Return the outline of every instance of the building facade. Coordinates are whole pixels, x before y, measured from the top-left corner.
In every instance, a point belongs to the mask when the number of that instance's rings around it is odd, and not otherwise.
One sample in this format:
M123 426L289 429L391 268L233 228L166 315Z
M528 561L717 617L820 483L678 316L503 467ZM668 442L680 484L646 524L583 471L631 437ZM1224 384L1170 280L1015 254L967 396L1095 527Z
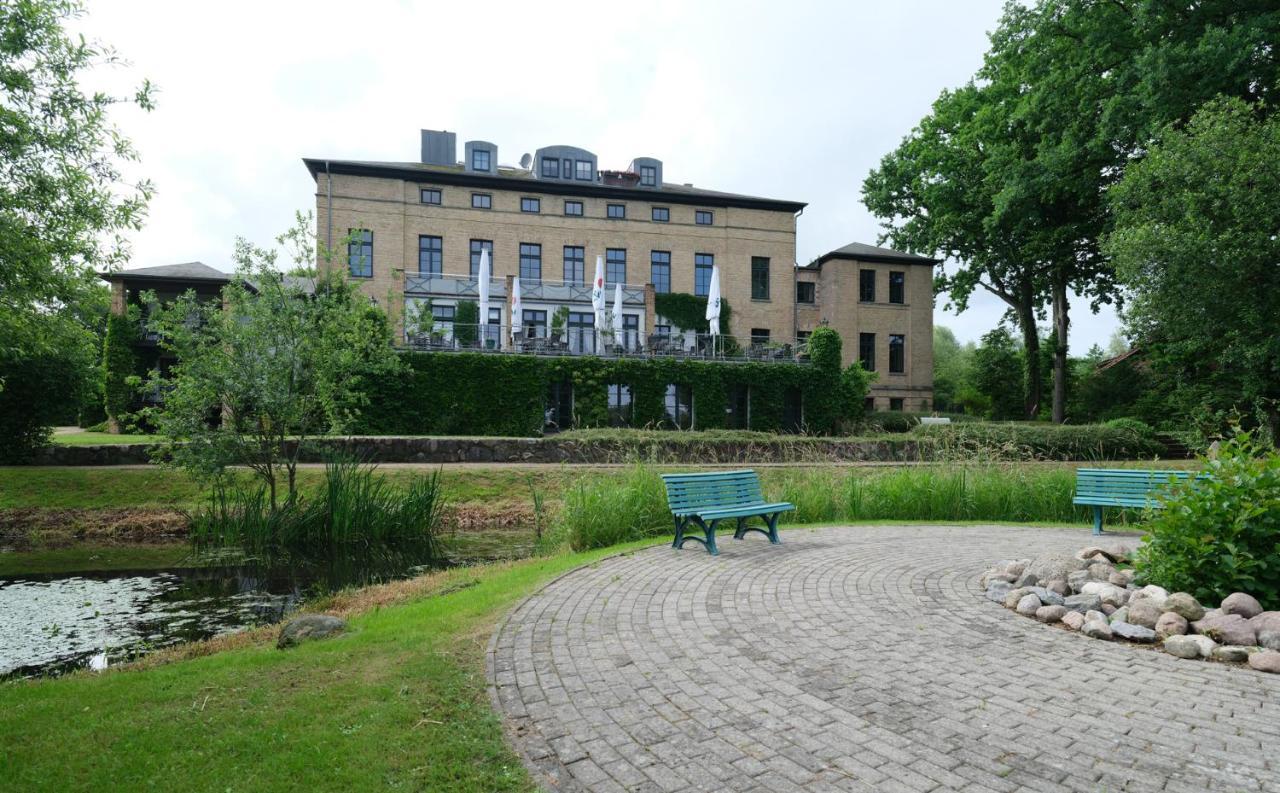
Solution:
M883 359L868 361L881 376L873 388L876 409L927 409L932 387L931 260L863 246L861 261L835 250L805 268L796 266L796 220L805 203L713 191L665 181L661 160L637 156L624 171L601 170L594 153L572 146L547 146L521 158L520 167L500 166L498 146L486 141L465 141L460 160L455 133L422 130L420 163L304 159L316 185L318 236L334 253L319 266L339 268L390 313L405 344L457 348L460 339L492 348L577 353L653 354L658 351L698 354L725 350L725 341L704 338L705 329L662 314L666 294L707 295L713 268L720 269L721 294L730 307L729 348L764 360L804 358L804 337L825 322L842 334L846 363L859 359L859 334L874 333ZM611 313L621 285L621 334L596 326L590 293L598 259L604 266L606 300ZM464 329L461 312L478 298L477 274L482 249L491 254L490 310L473 329ZM855 270L865 266L878 274L881 299L860 302ZM511 310L518 277L519 316Z

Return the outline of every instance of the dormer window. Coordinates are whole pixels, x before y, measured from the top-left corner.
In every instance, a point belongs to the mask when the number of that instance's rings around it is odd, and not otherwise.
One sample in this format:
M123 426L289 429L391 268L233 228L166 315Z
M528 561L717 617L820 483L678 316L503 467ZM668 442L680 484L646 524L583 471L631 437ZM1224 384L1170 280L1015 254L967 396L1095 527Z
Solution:
M471 166L473 171L482 171L487 172L491 170L491 152L485 149L474 149L472 152L472 162Z
M657 183L657 169L652 166L641 166L640 171L640 185L648 187L654 187Z
M593 163L588 160L577 160L575 163L576 168L575 173L576 180L591 181L594 179L594 172Z
M545 178L559 178L560 174L560 159L553 157L544 157L542 160L540 177Z
M561 178L568 179L572 178L573 172L573 160L566 158L561 160Z

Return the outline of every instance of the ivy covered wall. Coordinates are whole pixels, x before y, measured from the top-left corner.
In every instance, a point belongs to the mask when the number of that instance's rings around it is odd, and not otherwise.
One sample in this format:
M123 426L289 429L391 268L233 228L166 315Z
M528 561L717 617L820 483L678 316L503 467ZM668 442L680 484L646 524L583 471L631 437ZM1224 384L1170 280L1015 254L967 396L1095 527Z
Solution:
M630 388L631 427L659 427L665 425L667 388L670 383L692 388L695 429L725 428L730 394L737 385L749 388L749 429L768 431L786 430L788 399L798 396L803 406L803 429L813 434L833 434L845 423L860 419L867 378L858 369L840 371L840 339L834 330L816 330L811 341L812 363L731 363L673 359L611 359L592 357L542 357L477 353L405 353L401 375L377 384L362 412L358 433L418 435L487 435L530 436L542 433L547 393L552 382L572 385L574 427L609 426L609 385L622 384Z

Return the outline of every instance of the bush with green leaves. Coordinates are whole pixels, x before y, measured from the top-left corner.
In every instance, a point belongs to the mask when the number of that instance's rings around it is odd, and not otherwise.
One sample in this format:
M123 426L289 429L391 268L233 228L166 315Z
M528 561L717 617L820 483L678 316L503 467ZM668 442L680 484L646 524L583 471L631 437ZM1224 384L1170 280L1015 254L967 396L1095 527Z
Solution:
M1068 460L1148 459L1164 455L1165 447L1153 437L1142 437L1129 429L1099 425L1072 426L1043 423L1019 423L970 422L944 425L919 425L911 433L917 437L930 439L936 444L931 452L935 459Z
M1247 433L1240 433L1223 444L1216 459L1206 459L1198 477L1172 486L1161 510L1153 511L1143 543L1136 554L1135 567L1141 580L1174 591L1187 591L1206 604L1216 604L1225 596L1238 591L1253 594L1267 609L1280 609L1280 455L1262 445Z

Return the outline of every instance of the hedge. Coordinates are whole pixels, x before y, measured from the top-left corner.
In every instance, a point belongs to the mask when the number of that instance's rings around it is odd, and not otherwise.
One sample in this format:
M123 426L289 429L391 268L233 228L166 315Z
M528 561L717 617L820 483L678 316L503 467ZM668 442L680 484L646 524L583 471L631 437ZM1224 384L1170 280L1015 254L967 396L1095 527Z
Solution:
M841 373L839 338L832 330L834 349L824 333L815 330L810 363L732 363L674 359L609 359L586 356L549 358L483 353L426 352L404 353L401 375L375 384L362 411L357 432L369 434L536 436L543 431L545 398L552 383L572 384L574 427L609 426L608 385L625 384L631 389L631 427L658 427L664 424L667 384L692 387L695 427L701 429L725 428L729 391L737 385L750 387L749 430L783 431L788 391L798 392L802 399L805 432L830 435L859 416L867 382L859 371Z
M948 451L962 457L986 456L1001 459L1097 460L1108 459L1149 459L1166 454L1165 447L1152 437L1145 437L1126 428L1101 425L1072 425L974 422L945 425L919 425L910 432L914 435L935 440L938 446L933 453L937 459L945 458Z

